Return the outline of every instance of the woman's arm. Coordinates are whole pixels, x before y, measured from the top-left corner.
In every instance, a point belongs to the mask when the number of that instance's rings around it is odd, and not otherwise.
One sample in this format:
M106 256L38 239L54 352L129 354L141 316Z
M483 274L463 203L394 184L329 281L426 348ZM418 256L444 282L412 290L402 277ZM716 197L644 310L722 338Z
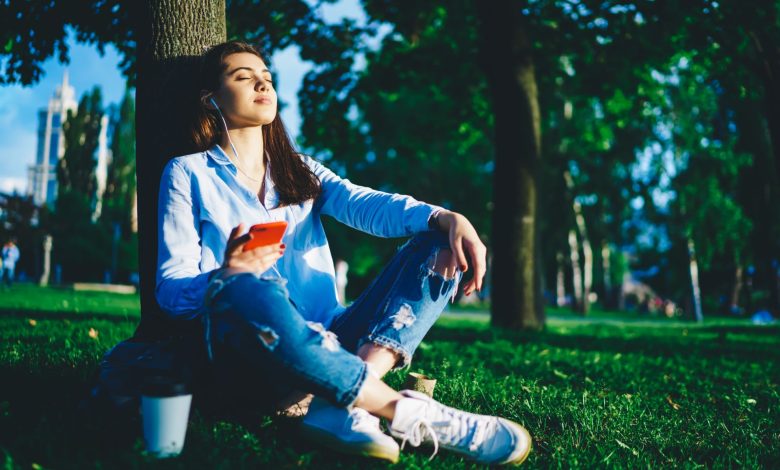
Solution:
M307 158L306 161L322 183L321 211L352 227L378 236L391 237L407 236L430 229L438 229L448 233L453 257L453 271L456 266L464 273L468 268L466 254L470 258L475 274L464 286L464 294L469 295L475 290L481 290L483 278L486 271L486 248L471 223L462 215L437 206L423 203L409 196L387 193L356 185L339 177L313 159Z
M161 307L171 316L190 319L196 316L202 307L210 272L203 273L200 269L201 251L201 241L198 229L198 205L194 203L191 190L191 176L178 160L174 159L166 165L162 175L158 203L158 255L156 285L156 298Z
M319 163L308 157L304 157L306 162L321 182L322 186L322 194L317 203L320 207L320 212L330 216L351 227L381 237L403 237L427 230L431 214L440 207L420 202L410 196L388 193L357 185L340 177Z

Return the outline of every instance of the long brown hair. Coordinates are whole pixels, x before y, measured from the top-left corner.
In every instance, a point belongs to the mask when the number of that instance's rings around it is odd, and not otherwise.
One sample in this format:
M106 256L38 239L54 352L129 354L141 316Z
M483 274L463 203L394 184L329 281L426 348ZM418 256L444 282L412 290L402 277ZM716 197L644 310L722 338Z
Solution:
M271 176L278 194L280 205L299 204L318 197L321 192L320 182L301 158L300 154L295 149L278 111L272 122L262 128L264 148L269 161ZM231 54L244 52L253 54L268 63L258 49L251 45L240 41L229 41L210 47L202 57L199 77L200 83L199 92L214 93L220 88L220 77L227 67L225 60ZM224 131L217 111L206 105L208 95L201 95L195 108L190 132L197 151L204 151L212 147L221 137Z

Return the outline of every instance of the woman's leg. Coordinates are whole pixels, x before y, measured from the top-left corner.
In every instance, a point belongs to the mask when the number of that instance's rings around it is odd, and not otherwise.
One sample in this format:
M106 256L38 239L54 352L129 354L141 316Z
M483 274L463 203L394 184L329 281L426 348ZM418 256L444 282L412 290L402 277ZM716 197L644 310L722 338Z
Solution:
M414 352L424 336L439 316L457 288L461 273L456 267L447 236L439 232L423 232L410 239L396 254L368 289L336 321L331 329L338 334L345 348L356 353L369 365L371 372L380 377L394 367L408 365Z
M457 287L461 274L453 265L448 241L442 233L427 232L416 236L403 246L373 284L335 323L333 330L338 333L347 350L356 346L359 355L381 376L393 367L408 364L415 349L438 317ZM531 451L531 437L525 428L515 422L494 416L472 414L446 406L424 395L409 391L403 392L384 403L376 401L376 397L392 397L384 392L367 394L372 399L364 401L360 398L354 404L388 419L391 433L404 442L414 446L428 443L460 453L482 463L495 464L521 463ZM369 377L366 382L374 390L384 390L379 377Z
M291 301L283 281L274 279L258 279L255 275L246 273L213 280L206 295L207 312L203 317L209 354L217 372L226 372L240 380L243 375L253 379L273 395L281 395L294 389L308 391L325 398L339 406L348 406L356 400L366 380L366 365L360 358L342 348L334 334L326 330L319 324L305 321ZM371 397L382 391L372 389L366 392ZM375 403L369 398L368 403Z

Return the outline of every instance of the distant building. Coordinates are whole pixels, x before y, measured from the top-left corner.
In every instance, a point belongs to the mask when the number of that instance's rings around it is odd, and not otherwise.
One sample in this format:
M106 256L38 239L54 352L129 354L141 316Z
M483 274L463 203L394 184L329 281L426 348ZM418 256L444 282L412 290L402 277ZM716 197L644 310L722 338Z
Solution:
M97 183L95 204L92 215L92 220L95 221L99 218L102 211L102 200L106 187L108 172L109 159L108 138L109 119L108 115L104 114L101 119L101 128L99 136L97 153L96 157L97 161L95 169L95 174Z
M38 140L35 164L28 167L28 195L32 196L34 203L39 206L46 205L53 208L57 195L57 181L56 170L59 161L65 154L65 145L62 130L62 125L65 121L69 110L76 112L78 105L74 88L69 83L67 69L63 75L62 83L57 87L47 107L40 109L38 113ZM93 213L93 220L100 216L102 194L105 189L107 174L107 169L110 157L107 142L108 117L104 115L101 121L101 130L96 158L97 198Z
M39 110L38 115L38 141L35 165L30 166L28 170L28 194L32 196L35 204L39 206L47 205L53 207L56 196L56 189L57 183L56 170L59 159L64 155L64 139L62 133L62 124L66 119L68 110L76 111L78 104L75 98L75 90L68 82L68 74L67 69L63 76L63 81L57 88L47 107Z

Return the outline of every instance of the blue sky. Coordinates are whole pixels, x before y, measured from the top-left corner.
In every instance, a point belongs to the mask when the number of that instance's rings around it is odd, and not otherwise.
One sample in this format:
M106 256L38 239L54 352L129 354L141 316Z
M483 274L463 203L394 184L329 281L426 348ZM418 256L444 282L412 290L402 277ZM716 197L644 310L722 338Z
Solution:
M33 86L25 87L18 85L0 87L0 192L25 191L27 167L35 162L37 115L39 109L45 107L53 94L57 85L61 83L65 68L69 73L69 81L75 89L77 99L96 84L102 88L104 106L120 101L125 89L125 82L117 67L121 59L113 47L107 47L102 58L95 47L78 44L71 37L69 41L71 63L65 66L52 57L42 65L45 73L41 80ZM281 114L293 137L298 136L300 124L297 95L303 75L311 68L308 63L301 61L296 47L290 47L273 55L272 62L277 75L279 99L286 104ZM321 6L321 13L328 22L336 22L345 17L353 18L360 23L365 22L365 15L358 0L341 0L333 5L325 4Z

